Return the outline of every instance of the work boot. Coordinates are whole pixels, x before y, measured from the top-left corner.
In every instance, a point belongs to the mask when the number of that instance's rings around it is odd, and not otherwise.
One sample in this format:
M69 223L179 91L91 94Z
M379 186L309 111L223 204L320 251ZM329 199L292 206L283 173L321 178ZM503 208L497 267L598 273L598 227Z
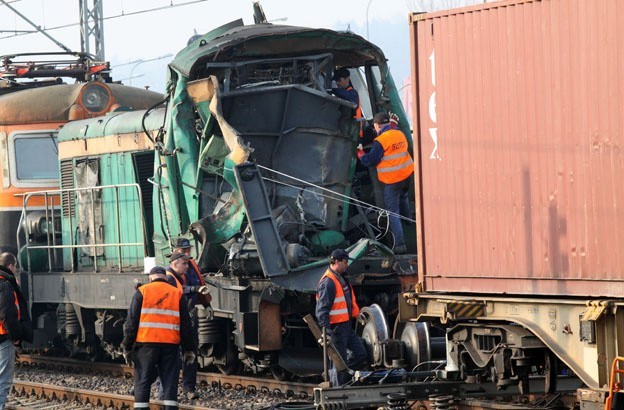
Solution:
M405 254L407 251L406 245L404 244L400 245L398 245L394 247L393 252L396 254Z
M199 395L197 391L195 390L186 390L184 393L187 399L192 400L199 398Z

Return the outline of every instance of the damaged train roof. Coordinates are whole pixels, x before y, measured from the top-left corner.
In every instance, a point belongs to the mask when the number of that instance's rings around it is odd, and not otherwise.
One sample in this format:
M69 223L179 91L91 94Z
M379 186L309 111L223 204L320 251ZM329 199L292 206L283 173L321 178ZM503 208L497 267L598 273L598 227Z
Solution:
M282 57L331 52L334 56L334 62L338 65L358 66L373 62L379 65L385 65L386 59L381 49L359 36L350 32L338 32L334 30L269 24L243 25L242 20L236 20L209 32L195 40L178 54L171 64L179 73L192 79L198 77L207 62L228 62L251 58L269 57Z

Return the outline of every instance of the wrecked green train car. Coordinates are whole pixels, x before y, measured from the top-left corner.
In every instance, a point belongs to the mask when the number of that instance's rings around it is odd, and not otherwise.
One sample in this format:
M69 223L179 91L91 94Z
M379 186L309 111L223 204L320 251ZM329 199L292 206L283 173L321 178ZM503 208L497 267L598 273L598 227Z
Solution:
M199 310L199 349L201 366L215 365L226 374L244 367L255 372L272 371L276 377L317 375L323 366L321 352L302 318L314 310L316 285L327 266L327 255L336 247L345 247L355 259L350 269L360 306L372 305L360 330L370 348L372 364L382 366L403 355L382 345L394 320L401 276L415 275L415 254L395 256L375 171L357 164L356 145L369 142L370 125L354 119L355 105L331 94L332 73L339 67L348 67L366 121L379 111L396 113L404 133L409 136L409 126L382 50L353 33L266 24L246 26L238 20L195 39L170 63L165 108L119 114L67 124L59 134L61 189L47 194L60 196L62 225L59 241L43 246L27 246L21 251L29 255L28 284L40 343L47 342L59 333L73 351L100 352L119 358L123 319L136 283L146 280L140 273L151 264L166 265L173 239L181 236L195 240L195 257L211 289L211 307Z

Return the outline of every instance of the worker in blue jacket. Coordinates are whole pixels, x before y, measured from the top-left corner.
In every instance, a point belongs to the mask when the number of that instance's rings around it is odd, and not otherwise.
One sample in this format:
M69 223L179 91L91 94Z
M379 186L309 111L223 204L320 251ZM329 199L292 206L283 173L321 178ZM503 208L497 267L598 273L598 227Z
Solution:
M360 311L359 307L356 301L353 288L345 276L348 266L349 255L344 249L335 249L330 256L330 265L320 280L317 289L317 299L315 312L319 325L326 330L327 338L331 340L337 351L350 368L356 370L366 364L368 356L364 345L353 329L352 319L357 317ZM345 371L338 373L332 361L330 372L330 379L332 386L336 387L344 384L349 380L349 376ZM348 355L349 350L352 354Z
M362 138L364 133L365 120L363 116L359 95L357 91L354 87L350 79L350 73L348 69L344 67L338 69L334 72L333 79L337 87L332 87L332 93L340 98L351 102L356 105L355 112L353 117L358 124L359 130L359 137Z
M357 155L363 165L369 167L376 167L378 180L383 183L385 208L389 211L389 225L395 241L393 250L397 254L403 254L407 251L400 217L409 218L411 212L409 202L409 188L412 183L412 176L414 172L414 164L409 152L409 145L406 137L399 129L392 125L390 117L383 111L374 116L373 123L377 136L373 142L370 150L367 154L362 148L358 148Z

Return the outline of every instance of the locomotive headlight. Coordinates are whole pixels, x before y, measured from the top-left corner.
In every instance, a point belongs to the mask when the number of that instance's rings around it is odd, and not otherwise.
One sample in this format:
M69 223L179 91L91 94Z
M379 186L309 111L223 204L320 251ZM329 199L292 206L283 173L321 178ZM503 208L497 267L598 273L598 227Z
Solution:
M35 211L27 214L25 220L23 221L25 229L31 241L36 241L45 239L49 235L54 235L59 236L61 232L61 216L57 213L53 214L49 213L47 218L45 211Z
M81 97L82 105L88 110L92 112L102 112L107 108L110 102L111 98L110 92L108 88L102 84L98 83L90 83L84 87L81 93Z

